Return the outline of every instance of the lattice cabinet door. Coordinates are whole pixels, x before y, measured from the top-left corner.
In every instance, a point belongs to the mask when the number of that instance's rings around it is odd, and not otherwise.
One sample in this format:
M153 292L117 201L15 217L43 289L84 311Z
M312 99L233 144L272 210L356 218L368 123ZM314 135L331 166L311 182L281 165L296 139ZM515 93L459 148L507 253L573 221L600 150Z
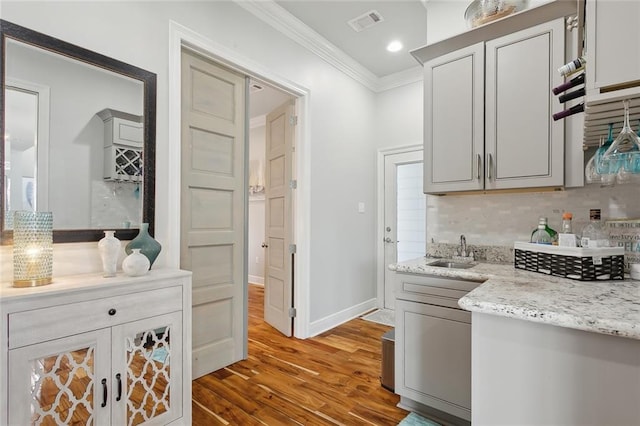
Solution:
M18 425L55 426L60 425L94 425L98 426L110 424L109 389L111 346L111 333L108 328L9 350L9 425Z
M113 328L112 373L115 380L114 389L118 388L117 395L122 395L120 399L113 402L112 420L114 425L130 426L142 424L147 425L164 425L182 416L182 337L182 312L176 312L124 324Z

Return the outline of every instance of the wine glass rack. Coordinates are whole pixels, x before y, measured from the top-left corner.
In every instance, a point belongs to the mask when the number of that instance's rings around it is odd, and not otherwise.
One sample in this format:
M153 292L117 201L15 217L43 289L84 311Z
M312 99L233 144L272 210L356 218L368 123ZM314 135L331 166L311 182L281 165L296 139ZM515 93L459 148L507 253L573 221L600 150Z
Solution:
M613 122L613 133L614 137L620 133L623 125L624 118L623 99L629 99L630 113L630 125L637 133L640 119L640 94L633 97L622 97L598 101L589 102L587 97L585 108L584 137L583 142L585 146L598 146L601 138L607 139L609 124Z

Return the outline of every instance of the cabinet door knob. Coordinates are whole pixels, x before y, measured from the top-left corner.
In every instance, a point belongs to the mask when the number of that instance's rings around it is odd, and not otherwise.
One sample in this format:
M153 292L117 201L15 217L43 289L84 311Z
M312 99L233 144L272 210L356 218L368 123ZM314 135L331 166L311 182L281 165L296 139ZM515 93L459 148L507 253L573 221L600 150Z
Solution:
M110 309L109 309L108 313L110 316L114 316L116 313L116 309L112 308Z
M268 244L267 244L263 242L261 245L262 248L268 248Z

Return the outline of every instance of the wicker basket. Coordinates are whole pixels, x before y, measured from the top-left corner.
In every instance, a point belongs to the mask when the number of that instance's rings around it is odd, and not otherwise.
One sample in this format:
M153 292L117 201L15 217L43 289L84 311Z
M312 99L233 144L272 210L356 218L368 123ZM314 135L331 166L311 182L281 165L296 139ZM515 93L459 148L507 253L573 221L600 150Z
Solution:
M599 248L595 249L563 247L520 242L515 242L514 247L514 268L560 277L584 281L607 280L624 280L624 248L617 247L613 248Z

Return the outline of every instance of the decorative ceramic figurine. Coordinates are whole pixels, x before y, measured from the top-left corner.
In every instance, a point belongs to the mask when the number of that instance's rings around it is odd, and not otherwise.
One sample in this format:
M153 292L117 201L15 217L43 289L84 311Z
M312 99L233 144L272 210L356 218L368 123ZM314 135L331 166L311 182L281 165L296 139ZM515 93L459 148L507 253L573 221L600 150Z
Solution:
M116 276L117 263L121 247L120 241L114 236L115 232L111 230L109 231L104 231L105 236L98 242L98 246L103 266L103 277L112 277Z
M134 247L131 254L126 257L123 262L122 267L125 274L132 277L144 275L147 273L150 268L150 263L148 258L142 254L140 249Z
M150 263L149 268L150 269L161 250L161 245L148 233L149 223L141 223L140 230L138 235L126 245L125 250L127 254L130 254L134 248L139 248L141 253L147 257Z

